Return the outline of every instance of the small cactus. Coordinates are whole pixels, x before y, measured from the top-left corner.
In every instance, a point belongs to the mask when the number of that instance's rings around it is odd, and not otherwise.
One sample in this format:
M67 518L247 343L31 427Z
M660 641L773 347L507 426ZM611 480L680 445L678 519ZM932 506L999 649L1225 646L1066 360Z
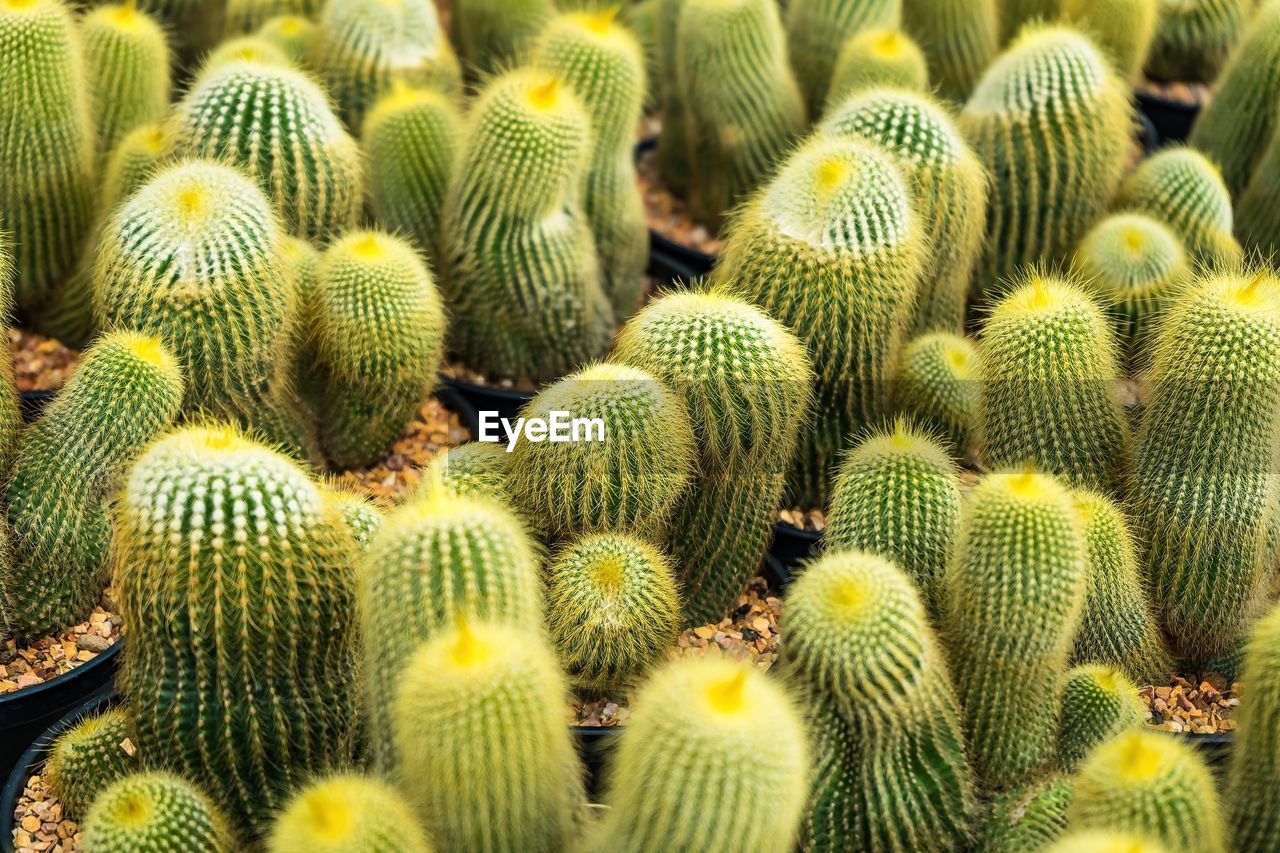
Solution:
M1111 666L1090 664L1076 667L1068 672L1063 693L1058 744L1059 763L1066 772L1072 772L1095 747L1114 736L1143 723L1143 705L1135 685L1123 672Z
M1043 853L1162 853L1165 847L1143 836L1107 830L1087 830L1068 833L1052 845L1043 849Z
M556 13L556 0L460 0L452 8L451 29L452 40L468 67L469 73L482 77L502 71L523 57L529 45Z
M224 25L224 32L227 36L252 33L268 21L280 16L297 16L303 19L313 19L323 4L314 0L225 0Z
M414 493L415 497L425 496L439 489L445 489L461 496L481 495L498 499L501 503L511 505L507 483L507 463L510 457L503 444L475 441L454 447L436 457L424 472Z
M847 39L840 51L832 76L823 114L829 115L849 97L864 90L881 87L924 93L928 87L928 70L926 58L919 45L901 30L893 28L875 28L858 31Z
M99 210L104 217L149 181L172 153L172 145L163 123L157 122L136 127L122 137L108 156L103 173L103 181L99 196ZM93 264L89 261L90 271Z
M118 141L134 128L161 120L168 107L171 87L169 50L164 31L155 19L136 8L134 0L125 0L123 4L97 6L82 19L79 30L84 50L86 78L91 90L91 102L98 147L104 155L114 149Z
M899 0L789 0L786 9L787 52L799 83L811 119L820 116L832 85L836 80L842 49L857 34L870 30L899 27L903 6Z
M264 21L255 33L257 38L270 44L284 54L291 63L300 68L309 68L312 47L318 32L318 26L311 18L294 15L281 15Z
M1067 829L1067 814L1073 787L1070 777L1056 773L1036 778L1030 782L997 795L991 800L978 824L973 849L979 853L1022 853L1042 850L1064 835Z
M1135 84L1140 80L1156 30L1159 0L1063 0L1063 20L1077 27L1094 39L1099 48L1108 56L1119 76L1127 82Z
M904 349L893 392L893 409L945 440L950 454L957 459L964 459L973 444L978 420L979 379L977 349L968 338L944 332L938 332L915 338Z
M937 87L939 96L953 103L963 103L968 97L984 71L999 51L999 19L998 4L992 0L903 0L903 26L919 44L927 57L930 81Z
M84 718L63 733L54 741L45 764L44 777L62 805L64 815L77 819L86 816L95 799L107 787L138 769L139 762L130 739L132 722L124 708L112 708Z
M278 68L292 69L295 65L287 52L272 41L256 35L234 37L222 42L206 56L194 79L198 79L226 65L244 62L251 62Z
M320 778L298 791L275 821L266 845L267 853L346 853L357 850L373 853L433 853L434 849L412 810L395 788L380 780L349 773Z
M231 853L240 848L228 821L217 806L188 781L172 774L160 772L148 772L129 775L115 782L96 798L83 824L83 842L85 853Z
M330 488L326 498L342 517L357 546L362 549L369 544L373 537L382 527L384 520L383 512L372 500L362 494L346 490L342 487Z
M1219 77L1233 50L1244 34L1246 25L1257 6L1250 0L1195 0L1189 3L1178 0L1159 0L1157 7L1157 22L1145 65L1146 74L1157 81L1211 83Z
M1237 717L1239 725L1233 746L1224 799L1229 808L1228 819L1236 849L1272 853L1280 848L1280 814L1273 806L1280 779L1280 749L1276 748L1278 732L1275 723L1280 713L1280 608L1275 608L1255 624L1245 652L1243 676L1248 686L1248 701L1241 704Z

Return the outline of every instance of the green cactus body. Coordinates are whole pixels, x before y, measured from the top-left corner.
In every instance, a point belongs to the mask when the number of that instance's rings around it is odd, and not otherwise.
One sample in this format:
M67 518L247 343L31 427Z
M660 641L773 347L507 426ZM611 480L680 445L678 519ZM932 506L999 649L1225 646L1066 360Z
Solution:
M894 154L915 195L918 220L928 233L928 257L908 334L912 336L934 331L963 333L967 297L974 269L982 248L987 204L987 178L981 163L963 140L946 110L925 96L898 91L875 90L847 100L823 122L822 130L841 138L861 138Z
M1056 843L1045 849L1044 853L1161 853L1165 848L1161 845L1145 837L1106 830L1088 830L1084 831L1068 833Z
M1045 698L1059 695L1084 602L1087 576L1085 543L1069 492L1050 476L1025 471L1020 473L996 472L985 477L971 494L962 518L955 551L944 576L946 607L942 635L947 641L966 721L974 769L988 788L1010 788L1034 774L1051 756L1057 735L1054 715L1044 713Z
M805 109L802 96L788 63L786 40L775 1L767 0L682 0L677 33L675 73L683 95L689 181L689 202L695 216L713 230L718 230L727 211L748 197L763 182L805 128Z
M1063 260L1102 213L1121 179L1133 124L1127 90L1090 39L1066 27L1034 27L1023 33L989 66L960 115L959 126L992 178L986 243L976 282L978 289L989 296L1001 289L1004 280L1026 265Z
M892 28L876 28L857 32L846 41L841 49L834 69L825 103L824 114L828 115L850 96L866 89L881 87L924 93L928 87L928 70L926 58L920 47L911 37L900 30Z
M1219 75L1244 31L1256 5L1250 0L1159 0L1157 21L1145 68L1146 74L1157 80L1180 82L1213 82Z
M979 822L973 849L979 853L1023 853L1043 850L1063 836L1067 829L1067 814L1072 792L1072 781L1067 775L1051 774L996 796L991 801Z
M102 215L107 215L119 204L127 199L148 181L171 154L171 144L163 124L157 122L136 127L122 137L108 156L103 173L103 181L99 196L99 209ZM92 262L87 263L91 276Z
M510 490L521 509L543 529L558 536L622 529L659 542L675 507L691 481L697 456L693 430L682 399L647 372L623 365L599 364L585 369L540 392L522 411L522 418L551 421L553 412L569 412L572 418L601 422L595 426L582 424L581 441L518 441L508 464Z
M459 95L461 78L458 62L439 22L433 0L333 0L324 5L312 51L311 65L318 70L349 128L359 130L367 112L397 78L409 85L432 87L451 97Z
M852 435L881 422L888 408L890 383L911 318L925 251L924 234L914 212L909 187L888 154L865 144L820 136L797 151L739 215L715 274L718 279L738 283L745 295L803 338L815 368L816 405L812 424L803 431L789 483L793 498L809 505L823 505L840 454Z
M455 345L470 367L498 376L518 376L548 382L604 355L613 332L613 317L582 204L591 137L589 120L568 88L539 69L518 70L494 79L471 106L467 141L447 193L442 232L442 257L447 258L446 300L453 308Z
M1248 29L1232 52L1216 82L1213 99L1200 111L1189 140L1190 144L1201 151L1220 167L1223 180L1232 198L1238 200L1274 135L1280 110L1280 4L1264 4L1250 20Z
M1193 663L1215 657L1241 643L1269 584L1268 529L1277 510L1273 484L1273 437L1280 414L1280 279L1261 273L1212 275L1196 281L1187 293L1169 308L1153 347L1147 405L1137 440L1130 495L1132 518L1146 545L1145 564L1155 606L1175 655Z
M901 24L903 0L790 0L786 9L787 52L805 100L810 118L820 117L839 68L842 50L851 38L864 31L884 28L895 29Z
M61 803L64 815L78 818L86 815L97 796L110 785L137 769L139 763L131 742L132 721L124 708L112 708L82 719L58 737L51 748L44 769L44 776Z
M185 779L168 773L148 772L129 775L111 785L95 801L83 826L83 846L86 853L228 853L240 848L227 820L215 804Z
M1072 772L1096 746L1129 729L1142 725L1144 709L1136 686L1121 670L1106 665L1088 664L1068 671L1063 692L1058 748L1059 762L1065 771Z
M397 790L382 780L351 774L340 774L319 779L298 792L275 821L267 843L267 853L347 853L357 849L369 853L433 853L434 849L412 810Z
M735 849L777 853L793 852L807 797L809 746L800 713L781 685L744 662L715 657L673 661L651 677L640 690L616 748L605 801L609 807L588 848L628 853L662 850L674 853ZM773 785L769 808L761 808L753 785L743 784L746 779L770 779ZM703 792L699 797L687 796L688 791Z
M368 201L378 221L392 231L411 236L437 270L442 266L435 262L439 238L440 220L448 185L461 145L461 119L457 109L449 98L432 89L412 88L397 82L393 84L392 91L377 101L365 120L361 145L368 173Z
M538 549L523 524L498 500L478 495L462 496L440 490L416 499L389 513L357 564L356 585L364 662L364 686L371 756L376 767L386 773L395 767L395 755L392 742L394 698L403 675L399 662L406 644L420 643L441 633L462 613L491 621L500 621L533 630L541 624L542 612Z
M1229 807L1229 824L1237 849L1270 853L1280 848L1280 815L1273 806L1280 781L1280 749L1276 747L1278 734L1275 725L1280 705L1280 607L1256 623L1246 648L1242 677L1247 678L1249 701L1241 704L1237 717L1239 725L1235 738L1224 801Z
M1113 202L1116 210L1143 213L1167 225L1182 242L1191 259L1213 267L1229 267L1239 265L1243 251L1233 236L1234 224L1231 197L1216 165L1195 149L1179 146L1160 150L1140 163L1121 185Z
M839 717L837 726L819 718L811 728L839 744L820 753L809 813L802 830L802 849L890 851L954 849L965 844L975 804L972 782L966 760L960 713L947 668L913 580L887 559L841 546L809 565L788 594L784 614L787 643L784 660L793 682L807 685L819 714Z
M34 638L84 619L103 591L111 535L106 505L121 478L140 451L173 424L182 403L184 383L176 360L156 339L125 332L107 336L90 349L67 385L20 441L6 495L13 570L5 591L14 607L14 626L19 636Z
M84 51L85 74L91 90L91 103L98 147L103 154L110 153L124 135L138 126L160 120L168 106L171 86L169 50L164 32L157 21L135 7L133 0L128 0L122 5L99 6L87 14L80 23L79 32Z
M443 305L427 266L409 242L378 231L354 231L332 244L324 253L317 268L315 289L308 312L315 337L315 356L323 378L319 411L321 443L328 458L341 468L369 464L385 455L406 427L419 405L437 383L437 371L443 357L446 321Z
M1141 356L1157 327L1160 314L1191 278L1191 267L1179 239L1161 223L1143 214L1114 214L1099 222L1084 238L1076 251L1074 263L1080 281L1111 316L1123 365L1132 366L1141 364Z
M552 853L568 848L582 800L581 768L565 722L567 687L554 655L538 633L494 623L461 622L422 645L397 675L401 683L393 709L399 787L441 849L499 853Z
M304 69L309 67L313 44L318 32L318 25L310 18L297 15L281 15L267 19L258 29L255 35L260 39L272 45L280 51L296 66Z
M547 569L549 635L566 672L576 687L608 696L620 696L654 665L674 642L680 620L681 603L670 559L645 541L624 533L588 534L560 550Z
M504 444L474 441L454 447L436 457L424 472L414 495L419 498L439 489L445 489L461 496L483 495L494 498L505 505L511 505L507 483L507 464L509 457Z
M1274 257L1280 249L1280 196L1280 142L1272 139L1238 201L1237 208L1241 237L1245 248L1257 257Z
M892 430L873 433L852 449L841 463L833 491L825 537L826 548L837 550L858 550L880 555L902 568L914 583L933 624L937 624L943 602L941 580L960 518L961 494L957 468L945 448L925 432L900 420Z
M93 285L94 315L101 329L131 328L160 337L176 354L188 379L184 409L234 419L257 430L299 458L313 456L313 442L290 387L298 307L294 280L282 250L282 234L266 197L252 180L230 167L192 160L167 167L115 211L102 229Z
M223 13L227 0L138 0L138 8L159 21L170 38L171 44L181 65L194 68L200 58L223 39Z
M978 418L978 350L968 338L944 332L938 332L916 338L905 346L893 393L894 410L933 433L946 443L948 450L954 458L963 459L972 446Z
M1001 34L1000 43L1006 46L1014 42L1028 30L1043 23L1057 21L1062 17L1064 0L1003 0L999 5L999 17Z
M177 154L225 161L240 167L259 183L292 234L323 243L355 224L362 198L360 150L333 113L322 90L301 72L254 62L232 62L205 73L177 106L171 121Z
M373 501L362 494L346 491L340 488L334 488L327 494L327 498L343 518L357 546L362 548L368 545L374 536L382 527L384 520L384 514Z
M1073 659L1081 663L1093 662L1118 667L1139 684L1158 683L1169 676L1174 667L1154 619L1139 565L1137 551L1122 509L1110 499L1096 492L1076 490L1074 499L1085 530L1089 571L1085 612L1075 639Z
M982 376L979 392L979 414L985 460L996 467L1014 466L1030 462L1075 484L1117 492L1128 465L1127 425L1113 385L1120 374L1113 334L1103 311L1077 282L1032 271L1018 280L1012 290L992 309L983 328L978 350Z
M502 71L523 57L524 51L556 14L556 0L460 0L454 5L451 22L452 39L471 74L481 77Z
M667 294L632 319L618 338L616 359L651 372L682 397L699 447L697 476L677 508L667 544L679 568L684 595L686 624L700 624L721 619L759 567L771 534L773 513L781 501L784 475L797 447L800 425L797 414L808 409L813 373L800 341L761 310L737 298L733 288Z
M10 468L18 442L20 432L23 427L19 403L19 396L14 375L12 355L0 354L0 478L0 482L7 482L10 475ZM12 257L9 250L10 238L5 228L4 212L0 209L0 315L9 316L13 309ZM0 605L0 631L5 627L4 605ZM5 546L7 537L0 524L0 546ZM0 559L0 582L3 578L5 561Z
M654 65L661 70L660 85L657 95L662 123L656 147L657 161L664 182L670 190L678 196L684 197L687 193L689 181L689 163L688 132L683 82L676 73L679 44L677 35L680 15L685 0L657 0L657 26Z
M645 84L644 59L639 45L623 25L614 22L616 7L600 12L575 12L560 17L551 23L531 48L531 61L556 75L574 91L590 119L593 148L585 180L584 210L593 232L606 292L618 319L627 318L637 309L644 294L644 273L648 260L648 222L643 199L638 188L634 152L634 133L642 112Z
M1130 83L1137 83L1140 79L1155 34L1159 0L1063 0L1063 20L1087 33L1111 60L1119 76Z
M0 4L0 174L0 202L14 254L16 306L21 310L33 310L49 300L56 285L71 271L92 225L95 181L95 137L82 53L70 8L59 0L6 0Z
M1135 729L1118 734L1094 750L1077 771L1067 822L1073 830L1104 829L1145 834L1169 849L1195 849L1216 853L1227 850L1225 828L1212 776L1193 746L1158 731Z
M226 35L235 35L248 34L258 30L268 21L280 16L295 16L305 19L314 19L323 5L317 0L226 0L224 23L224 31Z
M188 427L156 442L131 469L115 517L116 581L129 638L117 684L134 715L140 753L202 785L246 832L259 834L294 789L316 773L350 763L356 719L354 603L351 561L357 547L338 509L297 464L227 427Z
M194 80L211 73L224 65L245 62L252 62L279 68L293 68L293 63L287 53L275 43L265 38L255 35L233 37L221 43L206 56Z
M999 49L998 4L993 0L903 0L904 29L919 43L927 58L930 82L936 86L940 96L954 103L963 103Z

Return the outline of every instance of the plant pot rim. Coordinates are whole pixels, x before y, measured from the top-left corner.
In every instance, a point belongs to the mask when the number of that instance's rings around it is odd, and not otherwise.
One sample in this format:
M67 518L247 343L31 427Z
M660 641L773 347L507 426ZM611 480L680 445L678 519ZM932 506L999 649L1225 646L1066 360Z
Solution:
M673 270L682 274L678 277L688 280L710 274L718 257L671 239L650 227L651 260L658 259ZM635 145L635 157L638 161L641 156L656 148L658 140L656 136L647 136Z
M67 686L75 677L92 674L101 667L114 665L123 644L123 638L119 638L105 650L99 653L91 660L83 663L66 672L44 682L0 696L0 730L6 728L10 722L21 723L13 718L14 708L25 701L35 701Z

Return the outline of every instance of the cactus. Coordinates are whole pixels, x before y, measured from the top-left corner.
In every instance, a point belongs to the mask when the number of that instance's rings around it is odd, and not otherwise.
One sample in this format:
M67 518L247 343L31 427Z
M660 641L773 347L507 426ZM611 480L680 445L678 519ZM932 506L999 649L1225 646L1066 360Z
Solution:
M1257 623L1246 646L1243 675L1247 680L1249 701L1241 705L1237 716L1239 727L1235 738L1224 797L1229 809L1228 820L1237 849L1266 853L1277 850L1280 842L1280 815L1272 806L1280 777L1280 752L1275 746L1278 733L1275 724L1280 706L1280 669L1277 665L1277 653L1280 649L1280 608L1276 608Z
M1219 656L1241 642L1269 583L1268 532L1275 510L1272 437L1280 419L1280 280L1265 272L1212 275L1200 279L1169 308L1153 346L1147 405L1137 439L1130 494L1132 516L1146 543L1145 564L1155 606L1175 655L1195 663Z
M371 208L380 223L392 231L411 236L437 270L441 265L435 262L439 237L440 219L448 184L456 162L461 141L460 116L452 101L435 90L409 87L397 81L389 93L378 100L366 118L361 143L369 179L367 196Z
M262 431L266 437L300 458L314 457L313 442L290 387L298 306L294 280L282 250L282 234L266 197L250 179L231 167L192 160L167 167L117 209L100 232L100 247L94 273L93 302L95 319L102 329L131 328L160 337L173 349L188 378L184 408L234 420Z
M329 459L339 467L359 467L385 456L437 381L437 370L442 360L446 325L444 308L427 266L409 242L378 231L353 231L335 242L322 254L309 313L316 341L314 349L318 370L323 376L319 412L321 443Z
M98 6L82 18L79 29L83 49L86 78L90 86L91 106L99 151L104 155L112 151L119 140L136 127L159 121L168 107L171 87L169 50L164 31L155 19L137 9L134 0L125 0L123 4Z
M510 456L502 444L476 441L450 448L447 452L437 455L423 475L414 496L420 497L442 488L462 496L485 495L496 499L505 505L511 504L507 487L507 462Z
M132 724L126 709L112 708L84 718L57 737L49 752L44 771L44 777L62 805L64 815L76 818L85 817L95 799L104 789L137 769L138 761L130 739Z
M859 550L882 556L904 570L915 586L933 624L937 624L942 606L942 576L959 522L961 495L957 468L945 448L924 430L900 420L889 430L873 432L851 450L842 462L835 481L824 539L829 550Z
M803 850L946 850L965 844L974 807L973 786L966 760L960 714L945 662L912 579L889 560L853 549L842 541L835 551L808 565L787 596L784 615L787 640L784 660L793 682L809 686L819 715L839 717L839 724L830 727L822 718L814 722L819 758L809 815L802 832Z
M339 774L319 779L298 792L276 820L267 843L267 853L345 853L356 849L370 853L430 853L434 850L411 808L394 788L380 780L353 774Z
M392 739L394 698L403 675L398 662L407 643L418 643L439 635L461 613L534 630L541 623L542 611L538 550L524 525L498 500L480 495L458 496L440 489L417 498L388 514L357 564L356 591L363 647L365 704L373 763L383 773L395 767Z
M789 0L786 9L787 52L805 101L809 117L814 120L821 115L833 83L838 77L837 71L844 48L852 38L868 30L896 29L901 23L903 0Z
M696 455L693 430L682 399L647 372L623 365L601 364L586 368L543 390L522 411L522 418L552 421L554 412L569 412L572 418L598 422L583 424L582 440L540 441L524 440L517 442L508 465L509 487L519 507L543 529L559 537L618 528L659 542L674 509L692 479Z
M1231 199L1217 166L1193 147L1165 147L1140 163L1123 182L1113 202L1115 210L1146 214L1168 226L1181 241L1192 259L1213 267L1227 267L1239 265L1243 251L1233 236L1234 222Z
M1161 81L1210 83L1218 78L1233 49L1241 38L1256 6L1251 0L1158 0L1156 28L1148 53L1145 70L1149 77Z
M1074 668L1067 673L1063 694L1057 758L1065 771L1072 772L1096 746L1129 729L1142 725L1144 710L1135 685L1122 671L1108 665L1088 664Z
M1068 833L1052 846L1045 848L1044 853L1161 853L1164 847L1144 837L1106 830L1095 830Z
M548 570L548 615L550 636L561 663L573 683L584 691L618 697L663 656L674 641L680 619L680 600L670 559L645 541L623 533L590 534L569 544L554 557Z
M972 446L977 423L979 385L977 372L978 358L976 348L969 339L943 331L915 338L905 347L894 387L893 407L897 412L934 433L947 447L953 457L963 459Z
M654 66L660 70L660 87L657 92L657 103L661 116L661 129L656 148L657 161L664 183L676 195L683 197L687 194L689 182L688 118L686 114L684 83L676 74L679 43L677 35L679 20L685 0L657 0Z
M904 28L919 44L927 57L930 81L937 87L939 96L953 103L964 103L986 68L997 54L999 47L998 4L991 0L904 0L903 7Z
M883 87L923 93L928 87L928 71L926 58L919 45L901 30L893 28L875 28L857 32L848 38L841 49L833 71L823 113L829 115L850 96L863 90Z
M964 711L974 769L990 789L1008 788L1027 779L1048 760L1054 748L1056 720L1041 707L1046 697L1058 696L1082 610L1087 574L1085 543L1069 492L1053 478L1027 470L1020 473L998 472L986 476L973 491L962 517L954 555L944 574L946 606L941 635L947 640Z
M963 333L967 294L982 246L987 204L987 179L981 164L959 134L949 113L925 96L903 92L875 90L847 100L823 122L822 129L843 138L859 138L892 152L914 192L919 222L928 233L929 252L908 334L914 336L934 331Z
M129 640L116 684L133 712L141 754L205 787L239 826L257 835L295 788L317 772L349 762L355 736L353 558L357 547L338 509L297 464L227 426L186 427L156 442L131 469L116 514L114 527L115 575Z
M15 609L12 620L18 637L34 638L84 619L103 590L111 534L106 506L121 477L144 447L171 427L180 409L184 385L179 365L157 339L124 332L102 338L88 353L66 387L20 439L6 495L13 567L5 591Z
M284 54L291 63L300 68L308 68L313 45L319 26L310 18L293 15L281 15L266 20L255 33L256 37L270 44Z
M908 185L886 152L868 145L819 135L789 158L776 176L741 212L715 272L716 279L738 282L744 294L802 337L817 372L814 422L803 432L789 484L794 499L809 505L823 505L840 452L858 431L880 423L888 407L889 385L911 317L925 250L924 233L913 209Z
M1085 490L1075 490L1074 500L1084 528L1089 566L1085 611L1075 641L1073 659L1079 663L1092 662L1119 667L1138 684L1157 683L1170 675L1174 667L1154 619L1139 566L1136 548L1122 509L1106 496Z
M1092 42L1086 36L1066 27L1031 27L1020 35L988 68L959 116L959 126L992 178L986 242L976 284L989 297L999 289L1003 280L1027 265L1062 260L1101 214L1120 181L1130 140L1132 121L1127 89Z
M227 36L249 34L260 29L266 22L281 16L296 16L301 19L314 19L323 4L314 0L226 0L224 19L224 32Z
M312 50L311 65L318 70L349 128L354 131L360 128L367 112L397 78L410 85L433 87L451 97L458 96L461 83L458 63L447 38L441 29L433 0L333 0L324 5Z
M978 853L1020 853L1043 850L1065 834L1067 827L1067 814L1073 787L1070 777L1058 774L1050 774L996 796L992 799L979 823L973 848Z
M181 67L193 68L201 57L222 39L222 21L226 0L138 0L138 7L158 21L169 36L170 42Z
M1062 20L1088 34L1112 62L1117 74L1132 85L1139 82L1156 30L1159 0L1062 0L1063 10Z
M614 22L617 6L600 12L574 12L555 19L531 47L531 62L556 75L574 91L590 119L593 150L585 180L584 209L592 230L600 262L604 289L619 320L630 316L637 309L644 294L644 273L648 259L648 223L643 198L638 190L634 151L634 132L643 110L645 80L644 61L639 45L622 24Z
M771 173L775 165L805 128L805 105L787 60L786 39L775 3L768 0L682 0L675 52L677 85L683 90L684 126L688 154L689 202L694 215L712 230L719 230L725 212L749 196Z
M773 513L781 501L784 475L796 450L800 426L797 413L808 410L813 371L799 341L768 315L734 295L734 289L707 288L668 295L648 306L627 324L616 343L616 359L651 372L683 398L699 447L698 476L679 504L667 543L679 569L684 594L686 625L720 620L758 568L771 535Z
M137 127L123 136L109 155L103 173L103 181L99 196L99 212L104 216L108 214L120 203L127 199L148 181L171 154L171 142L163 124L158 122ZM92 277L92 260L87 263L89 269L88 276Z
M95 801L83 826L83 842L85 853L228 853L240 848L227 820L216 805L188 781L169 773L149 772L129 775L111 785Z
M1190 135L1189 143L1201 151L1220 167L1223 180L1232 198L1238 200L1275 133L1280 101L1280 4L1264 4L1250 20L1248 29L1230 55L1216 82L1213 100L1202 108Z
M1128 366L1141 364L1141 356L1155 329L1163 309L1185 286L1191 276L1190 264L1178 238L1161 223L1143 214L1121 213L1102 219L1084 238L1076 251L1074 263L1080 281L1111 316L1122 364Z
M1273 139L1258 163L1237 204L1241 237L1245 247L1256 257L1274 257L1280 248L1280 216L1276 209L1280 202L1280 142Z
M204 73L175 109L171 122L175 151L180 155L222 160L240 167L259 183L292 234L324 243L355 224L362 198L361 167L358 147L333 113L322 90L302 73L286 68L251 62L233 62Z
M331 488L325 497L342 517L357 546L363 548L368 545L383 525L384 517L382 512L372 500L362 494L345 490L342 486Z
M555 379L604 354L613 330L612 310L604 290L589 225L583 212L582 195L590 143L590 124L574 95L555 78L537 69L524 69L494 79L477 98L470 111L467 142L449 188L443 218L441 257L447 258L447 302L454 308L456 348L470 367L498 376L520 376L540 382Z
M556 3L552 0L460 0L454 5L451 22L452 40L471 73L480 77L498 72L522 58L529 44L556 14Z
M984 325L978 351L983 378L979 391L979 417L986 462L1002 467L1031 462L1071 483L1116 492L1127 467L1127 425L1113 385L1120 374L1114 338L1104 312L1075 281L1032 271L1016 280L1010 293L994 306Z
M1212 776L1193 746L1156 731L1134 729L1123 732L1102 744L1082 763L1076 776L1071 804L1068 810L1068 824L1073 830L1104 829L1145 834L1168 849L1194 848L1212 853L1224 853L1226 833Z
M730 849L783 853L793 850L807 795L809 747L800 714L782 686L748 664L721 658L705 657L671 662L645 682L632 706L631 719L619 738L604 800L609 807L589 848L627 853L661 850L677 853ZM741 783L750 778L771 780L773 793L768 808L761 808L752 786ZM699 797L686 796L689 791L703 792Z
M231 38L221 43L205 57L195 78L197 79L226 65L244 62L252 62L279 68L293 68L293 63L288 54L274 42L256 35Z
M432 837L445 850L550 852L567 849L582 800L581 768L564 720L567 687L553 654L538 633L499 624L462 621L422 645L397 675L401 683L394 706L394 730L399 786Z
M0 175L0 202L14 255L16 305L21 310L34 310L50 300L56 285L70 273L92 224L95 183L95 136L81 50L69 6L57 0L8 0L0 4Z

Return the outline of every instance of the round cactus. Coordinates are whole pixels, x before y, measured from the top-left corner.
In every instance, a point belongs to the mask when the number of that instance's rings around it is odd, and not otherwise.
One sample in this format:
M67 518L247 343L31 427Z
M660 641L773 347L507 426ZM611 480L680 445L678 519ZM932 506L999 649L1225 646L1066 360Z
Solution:
M1243 677L1247 679L1249 700L1241 705L1237 716L1239 725L1234 744L1224 800L1229 809L1229 825L1238 850L1274 851L1280 836L1280 814L1274 807L1276 792L1280 788L1280 750L1276 748L1278 734L1275 724L1280 708L1280 608L1276 608L1256 623L1245 650Z
M1248 0L1160 0L1157 5L1157 19L1145 66L1146 74L1156 80L1176 82L1212 82L1218 78L1232 51L1244 33L1245 26L1256 6Z
M226 65L244 62L251 62L278 68L293 68L293 63L287 53L274 42L256 35L234 37L222 42L206 56L194 79L196 80Z
M863 90L884 87L907 91L924 92L928 87L928 72L927 61L919 45L905 33L895 28L875 28L857 32L846 41L840 51L832 76L826 100L825 114L829 115L849 97Z
M256 37L270 44L283 53L290 62L300 68L308 68L314 43L318 30L318 25L310 18L297 15L281 15L264 21L255 33Z
M239 848L229 823L217 807L200 791L184 779L167 772L134 773L115 782L97 797L83 825L83 843L86 853L229 853Z
M297 16L303 19L313 19L323 4L314 0L225 0L224 31L226 35L236 35L252 33L268 21L280 16Z
M136 127L123 136L108 156L103 173L103 181L99 196L99 210L105 215L147 183L172 152L171 142L163 123L152 123ZM92 261L88 265L91 273Z
M44 777L62 805L64 815L78 818L86 815L97 796L109 786L137 769L138 762L131 738L132 721L124 708L112 708L84 718L58 736L50 749L44 770Z
M468 442L436 456L424 472L414 496L421 497L440 489L445 489L463 497L479 495L492 497L504 504L511 504L507 483L507 463L510 457L502 444L485 442Z
M1144 709L1135 684L1122 672L1112 666L1089 664L1068 671L1063 692L1058 749L1059 762L1067 772L1073 771L1095 747L1114 736L1142 724Z
M381 529L384 519L383 511L369 498L362 494L346 490L341 486L328 489L326 498L330 504L342 518L356 545L362 548L367 546L377 532Z
M787 51L805 100L810 119L820 116L837 79L844 46L859 34L871 30L897 28L901 22L902 6L901 0L789 0L786 10Z
M1056 773L1042 777L993 797L978 824L973 850L983 853L1023 853L1030 850L1042 850L1065 834L1067 827L1067 814L1072 792L1072 782L1069 777Z
M452 8L451 25L452 39L470 72L481 77L501 71L524 57L529 44L556 14L556 3L552 0L464 0ZM568 8L576 4L563 4Z
M1079 28L1093 38L1100 49L1108 56L1120 77L1134 84L1140 80L1156 30L1159 0L1063 0L1063 20Z
M537 633L497 624L464 620L422 645L396 676L401 683L393 709L399 786L430 834L444 850L501 850L551 853L568 848L582 799L581 768L564 719L567 688L552 651Z
M412 810L395 788L380 780L348 773L323 777L297 792L275 822L267 842L267 853L346 853L356 849L370 853L433 853L433 848Z
M746 663L714 657L674 661L649 678L633 703L630 721L619 738L605 800L609 808L593 836L590 848L628 853L658 850L699 851L735 848L770 853L792 852L806 804L809 748L800 714L783 687ZM741 782L751 778L768 778L776 787L768 809L761 809L753 787ZM703 792L699 797L686 796L689 791Z
M1044 848L1044 853L1161 853L1163 846L1145 837L1107 830L1087 830L1067 834L1051 846Z
M93 116L99 150L105 154L113 150L119 140L136 127L161 120L168 106L171 84L169 51L164 31L155 19L136 8L135 0L125 0L124 4L97 6L82 19L79 30L83 46L86 77L90 87Z
M938 332L916 338L905 347L893 392L893 409L945 440L950 454L956 458L963 458L973 444L978 418L978 396L979 390L977 349L968 338L944 332Z
M1000 48L998 4L992 0L903 0L903 26L919 44L927 57L930 81L937 87L940 96L955 104L964 102Z

